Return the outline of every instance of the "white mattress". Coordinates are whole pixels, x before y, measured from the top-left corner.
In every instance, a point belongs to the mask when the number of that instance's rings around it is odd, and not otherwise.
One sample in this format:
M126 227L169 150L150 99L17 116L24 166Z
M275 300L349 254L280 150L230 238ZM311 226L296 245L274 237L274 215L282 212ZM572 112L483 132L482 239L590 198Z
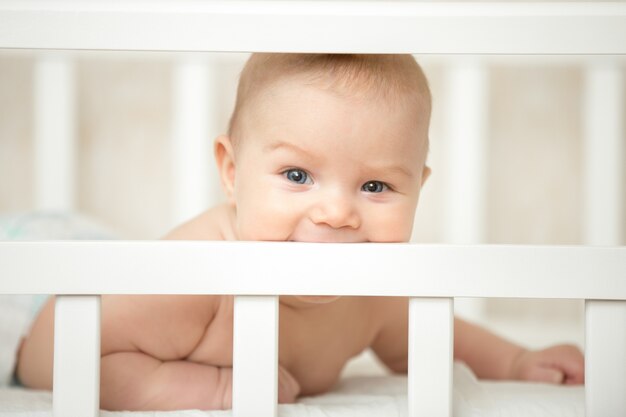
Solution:
M541 384L512 382L494 382L478 381L467 367L457 362L454 368L454 417L550 417L564 416L571 417L584 416L584 391L582 386L553 386ZM295 404L279 406L279 417L343 417L372 416L398 417L407 415L406 376L366 376L364 377L346 377L330 392L321 396L302 398ZM52 416L52 397L50 392L37 391L15 388L2 388L0 392L0 417L37 417ZM101 412L102 417L172 417L176 416L193 417L224 417L232 415L230 411L210 411L187 410L174 412Z

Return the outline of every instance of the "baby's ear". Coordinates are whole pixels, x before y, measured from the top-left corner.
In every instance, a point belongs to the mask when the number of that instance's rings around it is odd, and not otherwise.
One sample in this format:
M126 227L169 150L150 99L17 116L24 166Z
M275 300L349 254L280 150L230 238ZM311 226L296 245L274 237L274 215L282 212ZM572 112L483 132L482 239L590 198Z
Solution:
M222 186L227 198L229 204L234 204L235 167L234 152L232 143L229 137L225 135L221 135L214 140L214 153L218 170L220 177Z
M423 169L421 183L421 185L422 187L431 174L431 168L425 165Z

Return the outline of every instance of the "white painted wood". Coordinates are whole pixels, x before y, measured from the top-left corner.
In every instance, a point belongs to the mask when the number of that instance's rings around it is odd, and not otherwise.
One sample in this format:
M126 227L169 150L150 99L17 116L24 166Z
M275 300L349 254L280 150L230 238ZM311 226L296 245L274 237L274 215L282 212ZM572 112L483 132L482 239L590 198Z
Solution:
M100 351L100 316L101 300L99 296L57 296L55 303L54 346L53 403L53 417L77 416L94 417L99 416Z
M73 64L70 58L65 55L45 53L39 56L34 67L34 86L35 98L34 102L35 182L35 204L38 209L49 210L73 210L75 203L75 156L76 152L75 127L75 85Z
M593 60L585 72L584 143L583 153L585 166L584 189L584 242L589 245L619 245L624 243L624 149L625 135L623 117L625 108L623 71L617 62L609 59ZM626 302L587 300L585 304L586 320L585 376L586 412L587 417L626 416L626 326ZM595 276L589 279L594 281L599 277Z
M410 298L409 305L409 338L408 397L409 417L452 417L452 385L453 341L453 298L418 298Z
M0 4L0 48L104 49L108 50L221 51L396 53L455 53L478 54L508 53L513 54L621 54L626 53L626 4L605 2L557 3L442 2L316 1L245 1L139 0L107 3L79 0L3 0Z
M234 303L233 371L233 417L276 417L277 411L278 345L278 296L236 296Z
M454 62L446 72L445 89L445 115L446 123L445 149L446 171L444 219L444 238L446 242L457 244L482 244L486 238L486 192L487 172L486 168L488 147L487 132L489 85L487 69L475 58L467 58L463 60Z
M626 301L608 301L588 300L585 302L586 322L585 372L586 417L622 417L626 415Z
M453 61L446 73L445 88L445 101L446 137L444 150L445 168L443 234L445 243L460 244L485 244L487 231L486 204L488 141L487 135L489 86L488 70L477 57L465 57ZM477 322L485 322L485 301L479 298L458 298L454 304L455 312L468 319Z
M579 299L626 299L626 247L539 246L475 245L465 246L376 243L352 244L272 242L146 241L102 241L92 242L59 241L55 242L0 242L0 276L11 276L11 280L0 280L0 294L212 294L259 295L291 294L457 297L566 298ZM40 271L63 271L53 280L48 279ZM294 280L294 270L299 276Z
M583 151L585 172L584 179L584 242L590 245L624 245L624 219L625 207L624 198L626 186L624 176L626 138L624 122L624 115L626 111L626 101L624 93L624 73L622 67L616 62L604 59L591 61L585 72L584 119L584 147Z
M192 55L179 58L174 65L173 76L173 96L172 135L171 148L173 176L173 224L179 224L195 216L208 207L209 203L209 168L213 165L211 145L212 141L209 135L210 114L209 105L209 87L211 75L210 67L206 59L196 55Z
M208 80L208 100L207 113L205 116L207 120L207 138L206 136L208 166L207 171L207 187L205 191L207 198L207 205L203 209L216 205L223 201L224 196L222 190L221 183L214 157L214 149L213 151L214 140L221 134L226 134L226 128L219 120L219 115L223 112L224 102L224 95L220 88L223 83L224 72L220 72L221 65L233 65L233 63L243 66L247 59L247 55L237 54L211 54L207 60L209 73Z

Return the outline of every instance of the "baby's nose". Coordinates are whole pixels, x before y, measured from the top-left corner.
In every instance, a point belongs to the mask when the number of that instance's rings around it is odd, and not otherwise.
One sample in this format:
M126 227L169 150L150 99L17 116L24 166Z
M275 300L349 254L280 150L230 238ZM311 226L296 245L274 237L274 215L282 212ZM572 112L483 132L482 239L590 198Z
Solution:
M360 217L355 203L351 197L338 192L328 193L322 197L318 204L314 206L311 212L311 220L317 224L325 224L336 229L344 227L358 228L360 225Z

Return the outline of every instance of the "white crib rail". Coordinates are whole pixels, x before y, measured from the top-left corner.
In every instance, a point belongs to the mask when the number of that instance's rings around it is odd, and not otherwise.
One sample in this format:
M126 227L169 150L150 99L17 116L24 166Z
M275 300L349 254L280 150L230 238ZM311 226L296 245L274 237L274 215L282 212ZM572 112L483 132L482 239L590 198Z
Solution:
M88 383L76 378L55 376L55 410L74 410L77 393L82 397L80 415L95 415L98 355L94 355L99 326L98 316L93 310L99 294L234 294L238 296L236 315L244 320L237 320L234 362L234 408L236 416L276 416L276 373L267 369L275 369L277 350L276 294L302 294L412 297L410 311L409 416L451 416L452 299L456 296L547 298L571 298L601 301L604 317L587 317L594 326L605 326L599 333L593 326L587 336L595 348L602 346L602 356L593 355L598 364L585 386L590 416L623 416L626 410L621 396L625 387L626 364L622 356L626 348L626 328L607 331L605 318L626 309L626 247L459 246L396 244L307 244L255 242L0 242L0 275L12 277L0 283L0 294L62 293L60 312L81 305L68 300L87 294L83 309L70 316L84 316L89 323L66 319L58 325L67 330L55 334L55 372L63 372L68 363L80 367ZM267 361L259 360L257 346L246 342L258 328L248 320L252 316L270 335L259 351ZM602 370L620 376L617 380L605 377ZM432 384L431 371L437 371L437 384ZM40 271L55 271L54 280ZM85 353L79 356L73 353L84 348ZM260 386L264 387L265 395L258 395ZM237 262L245 254L247 262Z
M539 246L483 245L472 246L369 243L365 245L276 242L122 241L81 242L77 241L36 242L0 242L0 275L12 277L0 285L0 294L218 294L253 295L300 294L374 296L485 297L625 300L626 296L626 247ZM51 280L40 271L63 272ZM234 261L240 258L244 252L246 262Z
M191 51L224 51L394 53L540 54L622 54L626 52L626 4L594 2L572 3L465 3L350 1L323 2L307 1L208 1L178 0L108 2L79 0L3 0L0 4L0 48Z
M450 416L451 307L453 297L577 298L587 300L587 344L593 354L587 357L587 412L589 416L626 416L625 330L617 341L608 319L626 316L626 248L619 248L373 245L298 245L238 243L175 242L56 243L0 243L0 276L12 278L0 282L0 293L48 293L59 294L55 349L55 415L97 415L99 311L99 294L203 294L208 293L237 294L237 315L253 315L271 332L276 330L276 294L400 295L411 296L409 395L410 416ZM0 48L187 51L237 51L477 54L626 54L626 3L489 3L327 2L241 2L177 0L113 2L74 0L0 0ZM262 350L267 362L250 360L258 351L244 347L250 323L245 318L235 331L237 335L234 375L235 415L275 415L276 373L256 366L274 366L277 346L273 334ZM442 378L435 385L425 384L421 373L433 370ZM415 345L436 327L441 332L429 335L432 343ZM433 324L423 323L421 310L432 312ZM265 383L269 394L257 397L253 390ZM40 271L58 271L62 275L51 280ZM252 304L259 296L265 312L257 311ZM243 252L249 260L245 265L231 260L238 259ZM436 360L425 353L430 349L437 352ZM293 271L298 271L300 280L294 280ZM358 281L337 277L356 276ZM80 377L69 373L80 369Z

